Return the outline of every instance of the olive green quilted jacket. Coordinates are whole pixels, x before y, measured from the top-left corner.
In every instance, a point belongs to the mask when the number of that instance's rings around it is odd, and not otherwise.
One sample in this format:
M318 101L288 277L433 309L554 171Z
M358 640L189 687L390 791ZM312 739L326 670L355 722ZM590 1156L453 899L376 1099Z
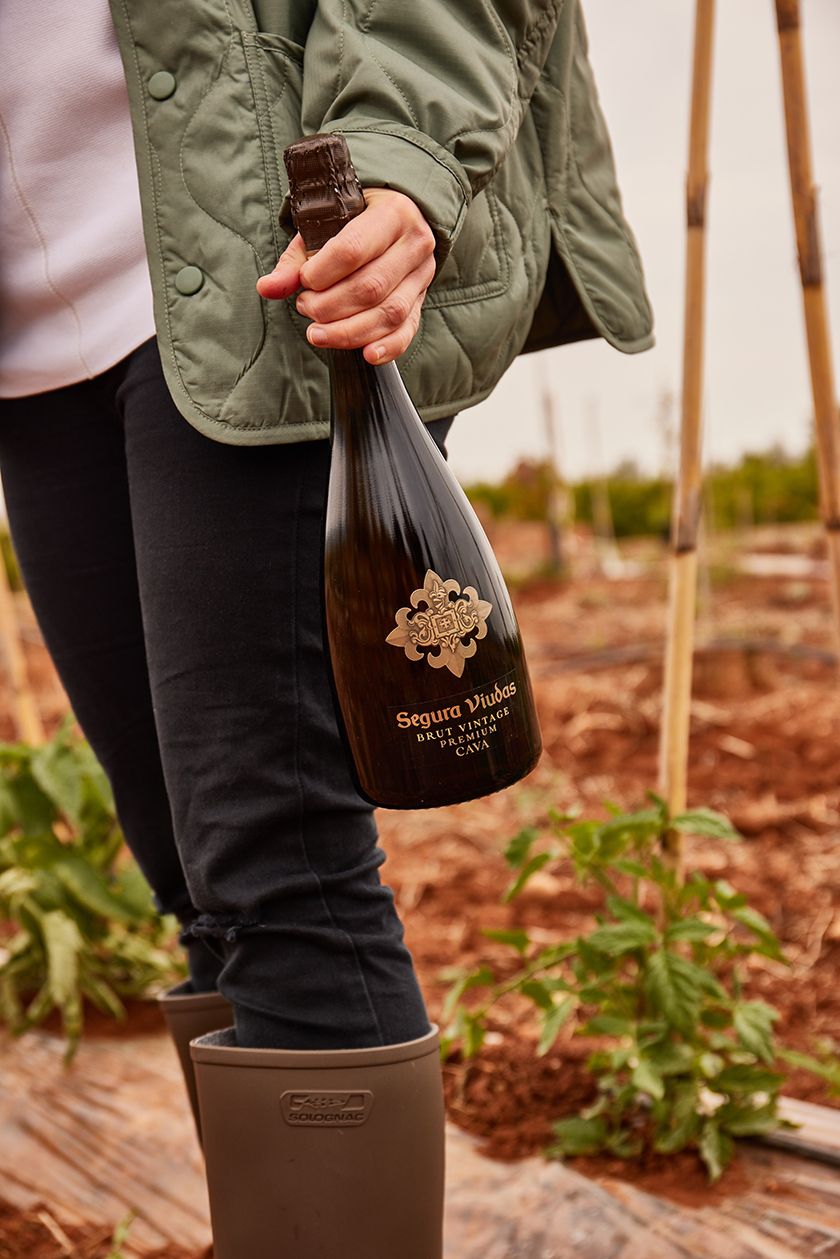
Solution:
M158 335L168 385L181 412L199 431L224 442L246 445L309 440L328 434L329 406L326 356L310 347L293 301L265 302L255 292L256 277L272 269L288 240L282 149L302 135L330 129L345 134L362 185L398 188L418 204L436 233L438 273L427 297L419 333L398 364L417 407L428 421L485 399L518 352L598 335L628 353L651 345L651 318L633 238L623 218L608 139L586 56L585 34L577 0L110 0L129 87Z

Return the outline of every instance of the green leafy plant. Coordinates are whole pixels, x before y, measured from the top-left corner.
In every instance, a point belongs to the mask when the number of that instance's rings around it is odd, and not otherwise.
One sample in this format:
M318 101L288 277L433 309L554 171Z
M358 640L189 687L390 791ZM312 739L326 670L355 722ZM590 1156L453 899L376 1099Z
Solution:
M733 1156L733 1138L767 1133L780 1125L777 1094L785 1077L772 1069L777 1055L772 1035L776 1012L762 1001L744 1000L739 970L750 953L785 961L769 923L730 884L694 873L682 884L663 856L663 840L674 831L736 841L740 838L724 817L704 808L670 817L665 802L651 795L651 807L628 815L613 809L609 821L579 820L553 813L551 836L525 829L510 842L505 856L515 875L505 899L516 897L539 869L568 857L582 883L597 883L606 893L605 910L588 936L546 947L534 944L525 930L483 932L488 938L508 947L516 961L499 976L491 966L460 975L448 995L444 1018L452 1020L445 1033L445 1049L457 1042L470 1058L483 1044L489 1011L508 994L516 993L533 1003L539 1022L538 1055L546 1055L569 1019L580 1034L605 1038L587 1064L597 1081L598 1101L579 1116L558 1121L550 1156L608 1152L630 1159L649 1149L667 1153L695 1147L714 1182ZM462 998L471 989L478 989L479 1004L467 1006Z
M14 928L0 953L0 1016L16 1035L43 1020L54 1007L60 1009L69 1062L82 1032L84 997L117 1019L126 1016L122 1001L164 986L185 972L173 950L177 923L155 913L148 885L136 865L126 858L110 787L88 744L72 735L70 718L52 740L41 746L0 744L0 919Z

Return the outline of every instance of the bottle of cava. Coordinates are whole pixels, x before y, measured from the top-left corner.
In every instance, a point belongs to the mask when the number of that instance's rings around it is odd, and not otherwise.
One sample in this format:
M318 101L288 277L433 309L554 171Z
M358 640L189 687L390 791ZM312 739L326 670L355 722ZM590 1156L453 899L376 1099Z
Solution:
M401 809L439 806L482 796L510 785L532 770L540 755L541 739L520 633L503 578L473 510L412 405L395 363L370 366L360 350L331 351L332 451L324 544L324 595L325 625L335 696L361 794L376 805ZM329 134L305 139L286 149L294 220L309 251L314 252L365 206L343 137Z

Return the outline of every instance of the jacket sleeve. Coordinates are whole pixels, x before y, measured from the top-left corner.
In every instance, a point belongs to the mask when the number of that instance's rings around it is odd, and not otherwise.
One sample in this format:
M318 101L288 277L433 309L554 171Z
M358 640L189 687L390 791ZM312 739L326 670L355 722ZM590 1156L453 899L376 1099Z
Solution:
M473 196L491 180L512 147L550 48L564 0L319 0L305 48L302 118L305 133L336 131L346 135L360 180L364 186L388 186L407 194L418 204L436 234L440 264L457 237Z

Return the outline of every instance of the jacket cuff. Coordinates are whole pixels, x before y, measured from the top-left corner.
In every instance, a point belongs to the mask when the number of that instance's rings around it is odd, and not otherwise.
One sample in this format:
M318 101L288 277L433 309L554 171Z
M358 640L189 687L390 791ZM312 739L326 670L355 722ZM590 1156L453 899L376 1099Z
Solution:
M363 187L386 187L402 193L411 198L422 212L436 238L435 261L439 270L457 239L470 204L471 192L465 172L451 154L419 131L393 123L354 125L349 123L328 128L346 137L356 173ZM289 208L289 199L286 195L280 210L281 226L293 233Z

